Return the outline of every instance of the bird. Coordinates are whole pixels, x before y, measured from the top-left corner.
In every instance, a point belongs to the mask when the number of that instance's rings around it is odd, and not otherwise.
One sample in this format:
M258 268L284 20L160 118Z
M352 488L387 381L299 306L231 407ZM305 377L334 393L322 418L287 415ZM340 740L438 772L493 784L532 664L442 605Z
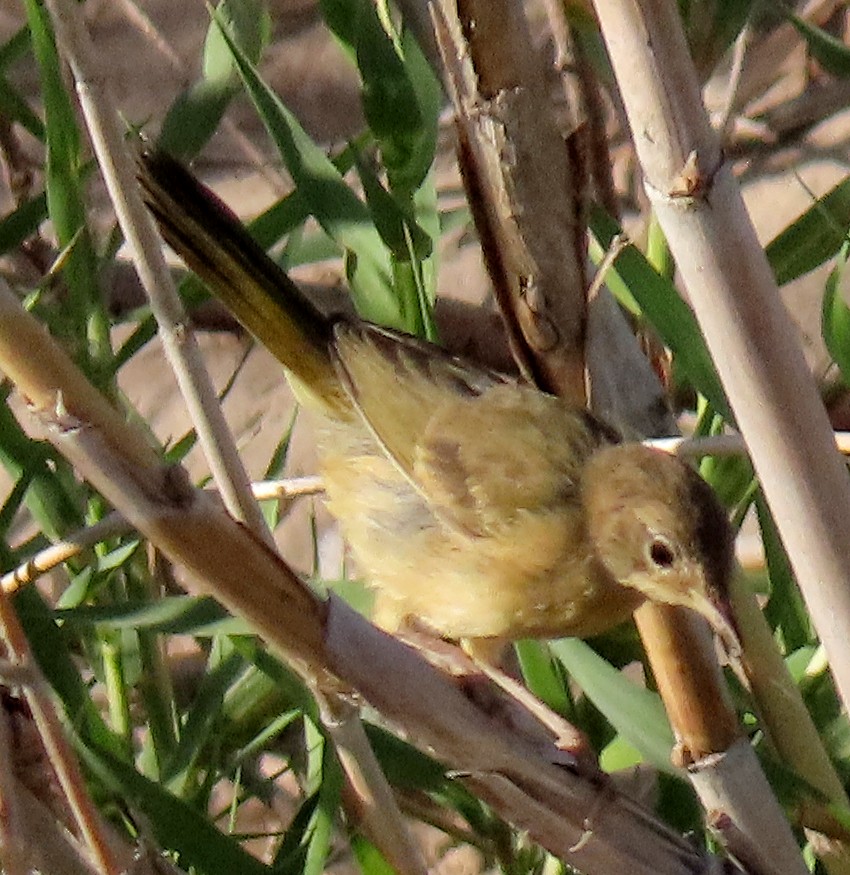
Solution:
M709 485L685 460L639 443L622 441L616 431L584 408L448 352L436 344L356 318L325 316L253 239L232 211L182 164L152 145L139 150L138 177L144 199L167 243L229 309L284 365L299 401L312 411L328 508L337 521L360 571L376 595L375 622L392 633L409 624L488 654L506 642L528 638L592 637L618 627L645 601L688 608L705 618L728 650L738 642L728 593L734 564L734 537L726 512Z

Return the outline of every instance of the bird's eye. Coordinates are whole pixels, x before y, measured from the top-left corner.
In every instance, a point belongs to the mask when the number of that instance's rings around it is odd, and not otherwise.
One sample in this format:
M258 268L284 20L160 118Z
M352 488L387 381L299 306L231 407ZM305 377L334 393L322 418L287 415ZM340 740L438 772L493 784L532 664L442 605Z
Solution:
M648 555L652 563L659 569L669 569L674 564L676 557L674 549L666 539L656 537L650 543L648 549Z

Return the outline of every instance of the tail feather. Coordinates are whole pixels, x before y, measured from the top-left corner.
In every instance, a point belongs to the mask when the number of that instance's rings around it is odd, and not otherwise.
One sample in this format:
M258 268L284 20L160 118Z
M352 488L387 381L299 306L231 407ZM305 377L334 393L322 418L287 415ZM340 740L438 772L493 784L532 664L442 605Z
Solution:
M331 363L328 346L332 333L331 322L319 312L287 275L262 249L226 205L177 161L159 150L147 147L139 155L138 177L146 204L156 219L165 240L248 330L268 348L307 391L340 416L348 412L350 404Z

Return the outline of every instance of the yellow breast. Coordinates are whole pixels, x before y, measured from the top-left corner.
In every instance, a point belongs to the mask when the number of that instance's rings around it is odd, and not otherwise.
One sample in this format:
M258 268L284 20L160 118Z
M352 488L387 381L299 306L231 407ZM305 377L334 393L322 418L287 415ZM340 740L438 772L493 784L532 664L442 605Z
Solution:
M328 502L358 565L377 595L376 622L391 631L412 617L447 638L503 638L585 636L600 633L625 620L642 600L636 592L617 585L595 560L588 546L581 513L572 505L514 511L510 526L482 533L467 533L442 521L394 463L380 449L365 428L337 423L325 423L319 430Z

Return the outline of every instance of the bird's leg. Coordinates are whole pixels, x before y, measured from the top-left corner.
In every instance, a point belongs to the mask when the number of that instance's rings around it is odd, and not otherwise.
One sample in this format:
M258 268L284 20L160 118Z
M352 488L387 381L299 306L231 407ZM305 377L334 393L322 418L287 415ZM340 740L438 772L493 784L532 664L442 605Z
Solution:
M488 678L554 736L555 747L569 758L569 763L585 776L595 777L600 775L597 758L585 735L562 716L553 711L526 687L497 667L507 642L497 639L464 639L460 644L479 671Z
M585 777L597 778L600 774L596 756L584 734L565 719L551 710L525 687L498 667L507 644L506 640L493 638L462 639L460 647L438 635L419 620L407 617L394 629L394 634L418 650L429 662L440 670L458 679L468 697L493 717L506 723L530 739L552 762L574 768ZM494 697L493 684L505 695ZM490 682L482 685L482 676Z

